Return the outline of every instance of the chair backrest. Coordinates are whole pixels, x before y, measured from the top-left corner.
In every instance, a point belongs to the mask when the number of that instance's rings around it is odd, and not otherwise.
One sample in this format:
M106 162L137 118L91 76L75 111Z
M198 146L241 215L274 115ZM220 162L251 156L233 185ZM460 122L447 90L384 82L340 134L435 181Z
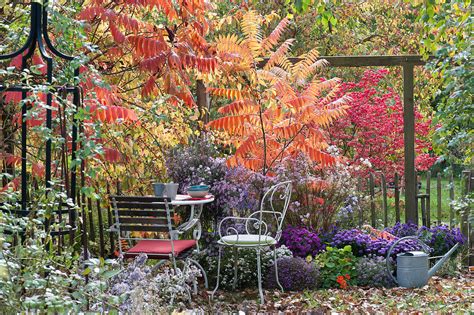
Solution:
M259 220L260 224L255 224L258 228L259 235L268 234L269 225L272 223L276 225L274 239L279 240L282 231L282 227L291 198L292 188L292 181L285 181L272 186L264 195L261 202L259 210L253 213L250 217L254 218ZM272 222L265 222L264 215L268 214L272 217ZM248 231L248 225L247 227L247 233Z
M120 238L123 231L124 232L172 232L173 227L173 223L171 219L172 215L169 205L170 199L162 197L125 196L115 196L113 195L109 197L114 210L115 218L115 227L118 231ZM141 238L132 238L135 239L143 239ZM128 239L133 239L129 237Z

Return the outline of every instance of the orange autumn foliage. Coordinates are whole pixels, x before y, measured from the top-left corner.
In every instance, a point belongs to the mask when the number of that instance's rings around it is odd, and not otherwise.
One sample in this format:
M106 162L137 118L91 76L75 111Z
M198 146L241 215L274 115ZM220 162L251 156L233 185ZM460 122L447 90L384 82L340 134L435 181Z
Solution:
M134 84L139 84L141 89L141 95L145 98L153 97L163 93L171 95L170 102L175 103L181 102L190 107L196 106L190 87L191 83L190 73L194 71L206 74L215 72L217 67L217 60L212 49L205 38L211 27L206 14L213 6L210 1L198 0L179 0L175 1L157 0L148 1L136 0L125 0L113 2L98 0L90 0L85 3L84 8L78 15L78 19L88 21L90 25L97 28L105 26L108 39L104 45L101 38L101 47L107 57L103 63L106 67L105 72L122 72L130 74L140 73L141 75L130 81ZM129 69L123 72L124 64ZM155 23L158 18L161 23Z
M319 60L315 50L301 56L302 60L294 64L290 61L288 56L293 40L289 39L277 46L283 33L291 21L286 18L281 21L268 37L263 37L261 29L262 17L252 10L241 15L240 27L244 37L233 34L218 37L215 44L217 55L221 61L220 67L224 77L229 77L226 87L209 87L208 92L214 96L231 101L217 110L223 116L210 122L207 127L227 131L229 138L228 143L235 147L235 152L228 160L228 165L243 165L253 170L268 174L279 162L303 152L312 160L325 167L335 162L335 158L324 151L327 146L326 138L323 128L345 113L348 97L335 97L341 81L337 79L323 80L315 75L327 64L324 60ZM268 56L263 67L257 66Z

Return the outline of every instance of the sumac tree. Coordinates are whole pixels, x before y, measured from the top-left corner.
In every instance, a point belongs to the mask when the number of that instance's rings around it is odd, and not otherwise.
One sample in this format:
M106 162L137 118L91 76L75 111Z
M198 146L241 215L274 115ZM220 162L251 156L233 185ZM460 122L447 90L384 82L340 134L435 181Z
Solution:
M327 127L337 118L345 113L347 98L339 93L340 79L321 80L316 74L325 66L325 60L319 60L317 51L313 50L301 56L302 60L293 65L287 57L294 39L289 39L279 44L281 36L290 23L290 19L284 18L269 35L264 38L261 28L263 17L253 11L247 11L241 15L240 26L242 36L231 34L217 38L215 46L217 54L221 61L222 78L228 78L221 86L207 88L211 95L229 100L229 103L217 109L223 116L210 122L208 127L226 131L229 136L228 144L232 145L235 149L234 155L227 160L230 165L242 165L266 175L271 173L275 166L285 160L302 152L312 160L323 166L334 163L334 157L324 151L327 146L323 127ZM257 67L264 57L269 57L262 69Z
M162 94L172 95L170 100L176 103L181 101L188 106L192 107L196 105L190 88L192 81L191 72L208 74L215 71L217 64L212 47L208 43L205 38L211 27L206 14L213 6L207 1L201 0L181 0L175 1L159 0L145 1L129 0L115 1L91 0L79 14L78 18L90 22L89 31L91 40L99 45L106 58L98 58L96 62L101 65L104 73L113 75L121 74L120 82L123 89L140 89L142 96L146 98Z

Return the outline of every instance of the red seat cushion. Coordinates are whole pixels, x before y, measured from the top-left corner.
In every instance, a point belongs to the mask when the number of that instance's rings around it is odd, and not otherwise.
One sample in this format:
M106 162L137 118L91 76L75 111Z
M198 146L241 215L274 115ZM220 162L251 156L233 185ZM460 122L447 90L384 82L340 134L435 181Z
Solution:
M126 254L138 253L142 253L160 255L168 255L172 253L171 240L141 240L133 247L128 250ZM195 240L173 240L174 249L174 253L177 257L181 253L197 245Z

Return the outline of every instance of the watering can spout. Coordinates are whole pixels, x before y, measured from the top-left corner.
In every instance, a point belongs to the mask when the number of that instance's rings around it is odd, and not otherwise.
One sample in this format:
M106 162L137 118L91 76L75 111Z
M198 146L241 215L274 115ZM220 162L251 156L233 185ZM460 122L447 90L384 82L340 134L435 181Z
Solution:
M433 276L436 272L445 262L454 252L459 246L459 243L458 243L450 249L433 267L429 270L428 275L429 278Z

